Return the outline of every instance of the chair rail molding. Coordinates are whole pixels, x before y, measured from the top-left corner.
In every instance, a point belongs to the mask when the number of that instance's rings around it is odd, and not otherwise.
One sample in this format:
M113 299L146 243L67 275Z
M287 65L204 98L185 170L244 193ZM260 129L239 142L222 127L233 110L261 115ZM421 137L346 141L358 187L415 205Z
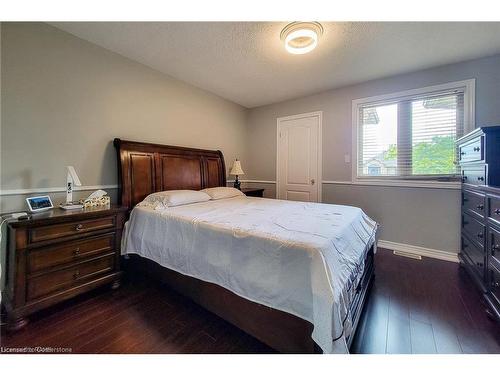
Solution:
M8 189L0 190L0 196L25 195L39 193L48 193L65 192L67 187L47 187L45 188L41 188L19 189ZM73 191L86 191L102 189L118 189L118 184L112 185L98 185L76 186L73 189Z

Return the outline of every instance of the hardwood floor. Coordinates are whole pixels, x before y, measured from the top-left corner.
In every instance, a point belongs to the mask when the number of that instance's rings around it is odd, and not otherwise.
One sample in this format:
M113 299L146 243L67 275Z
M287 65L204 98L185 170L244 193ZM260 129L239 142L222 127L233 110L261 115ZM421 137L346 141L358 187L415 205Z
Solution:
M15 333L1 332L0 347L54 347L71 348L73 353L273 353L272 349L167 288L150 281L128 281L117 291L99 290L34 315L26 329ZM483 310L479 297L467 275L459 269L457 264L425 258L421 261L394 256L388 251L380 249L376 256L376 279L351 350L355 353L500 353L500 325L489 320Z
M425 258L420 261L392 255L391 251L381 250L376 254L376 277L373 289L363 315L352 349L353 353L413 353L417 354L448 353L500 353L500 324L491 321L485 313L481 299L468 275L454 263Z

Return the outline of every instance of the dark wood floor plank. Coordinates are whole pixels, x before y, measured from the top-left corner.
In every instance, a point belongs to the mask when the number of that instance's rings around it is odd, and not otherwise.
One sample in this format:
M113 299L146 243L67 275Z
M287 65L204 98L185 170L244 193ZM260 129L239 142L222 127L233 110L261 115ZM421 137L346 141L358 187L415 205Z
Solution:
M155 282L144 280L125 283L121 289L114 291L104 288L66 302L32 316L30 325L25 329L15 333L8 333L2 328L0 344L4 346L49 346L70 347L77 353L274 353L271 348L195 304L186 298ZM420 261L396 256L380 248L376 256L376 276L374 285L360 321L352 349L354 353L500 353L500 325L489 320L484 312L480 297L466 274L460 271L457 264L425 258Z
M380 354L385 354L386 350L388 321L389 315L389 298L380 292L376 283L373 288L372 292L369 298L359 325L357 334L354 341L352 351L355 353Z
M402 354L411 353L410 324L410 316L409 293L408 286L404 264L408 259L400 257L395 259L393 272L397 282L391 289L389 303L388 319L387 338L386 353L395 354Z
M410 319L410 327L411 349L412 354L436 354L437 352L433 330L431 324L423 322L418 320Z

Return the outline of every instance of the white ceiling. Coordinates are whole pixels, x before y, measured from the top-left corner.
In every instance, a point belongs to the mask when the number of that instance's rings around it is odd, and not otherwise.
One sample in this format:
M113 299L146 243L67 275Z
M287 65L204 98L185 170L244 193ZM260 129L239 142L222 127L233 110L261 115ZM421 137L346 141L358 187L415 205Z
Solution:
M354 23L322 22L325 30L317 48L308 55L292 55L286 52L280 39L280 32L287 22L180 22L106 22L98 23L88 22L72 23L50 23L61 29L181 80L189 83L249 108L277 102L347 85L421 69L500 53L500 23L378 23L364 22Z

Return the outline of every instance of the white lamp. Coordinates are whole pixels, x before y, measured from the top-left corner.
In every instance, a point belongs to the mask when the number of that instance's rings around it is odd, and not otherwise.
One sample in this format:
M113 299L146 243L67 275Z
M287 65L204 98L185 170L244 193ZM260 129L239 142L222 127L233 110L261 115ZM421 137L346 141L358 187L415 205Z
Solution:
M240 190L240 181L238 180L238 176L240 175L244 175L244 172L241 167L241 163L237 158L234 162L232 167L230 171L230 174L236 176L233 187Z
M67 166L67 182L66 189L67 187L66 194L66 203L60 205L61 208L66 209L75 209L84 207L80 204L74 204L72 195L73 191L73 185L81 186L80 180L73 166Z

